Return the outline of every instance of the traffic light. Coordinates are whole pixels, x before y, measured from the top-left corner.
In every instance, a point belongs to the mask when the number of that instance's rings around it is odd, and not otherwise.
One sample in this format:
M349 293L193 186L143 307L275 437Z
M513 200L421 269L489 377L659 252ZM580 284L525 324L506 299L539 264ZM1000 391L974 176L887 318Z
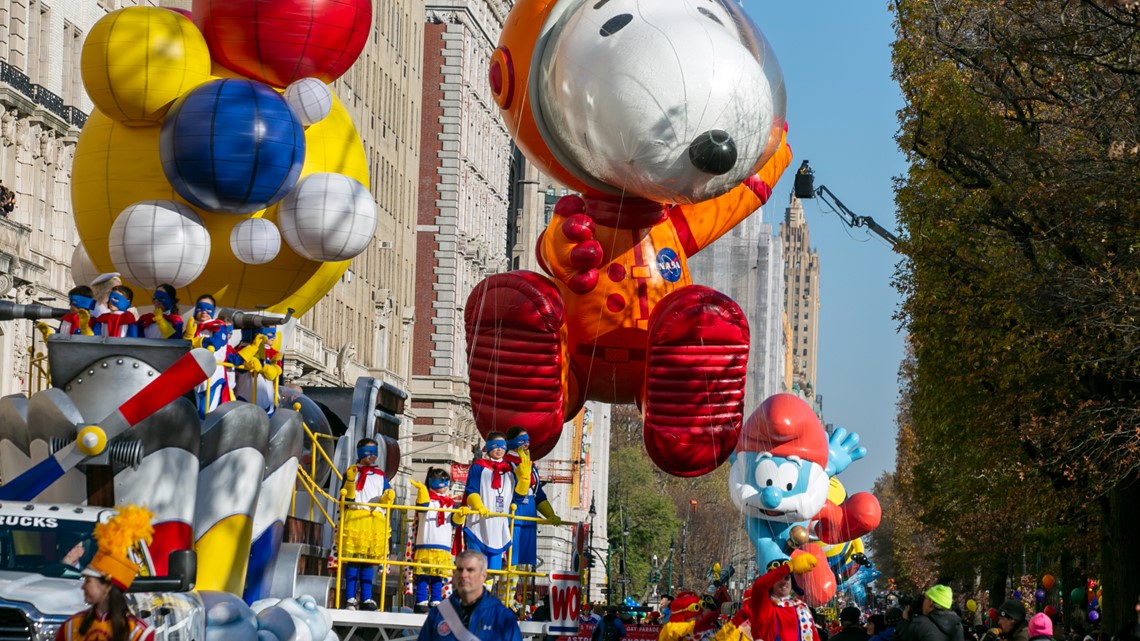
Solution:
M584 555L585 556L586 566L590 568L595 568L596 556L590 551L586 551Z

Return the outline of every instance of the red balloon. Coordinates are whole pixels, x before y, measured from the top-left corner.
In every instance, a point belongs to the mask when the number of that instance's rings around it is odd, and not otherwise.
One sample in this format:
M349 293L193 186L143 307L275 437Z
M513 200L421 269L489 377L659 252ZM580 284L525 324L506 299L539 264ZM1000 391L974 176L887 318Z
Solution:
M998 617L998 612L996 608L991 608L987 612L987 618L991 621L995 621Z
M1055 583L1055 577L1050 574L1045 574L1042 578L1042 586L1047 590L1052 589Z
M1045 615L1051 618L1055 615L1056 609L1051 605L1046 605L1043 610Z
M822 548L816 543L808 543L792 553L793 557L806 553L810 553L817 558L817 564L813 570L807 573L795 576L793 581L804 591L803 600L813 607L821 607L831 600L835 595L837 587L834 573L828 565L826 554Z
M213 59L230 70L277 87L284 87L296 80L307 77L316 77L327 83L334 81L350 68L362 51L372 27L372 6L370 0L193 0L193 20L205 37Z

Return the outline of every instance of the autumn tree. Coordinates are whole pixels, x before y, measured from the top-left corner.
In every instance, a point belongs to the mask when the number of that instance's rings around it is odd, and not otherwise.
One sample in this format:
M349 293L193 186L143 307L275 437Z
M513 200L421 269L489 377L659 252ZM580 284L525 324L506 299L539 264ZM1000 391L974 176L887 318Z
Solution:
M1140 364L1140 211L1140 50L1140 13L1134 3L1091 0L1069 2L1018 0L903 0L896 4L895 74L905 98L899 142L911 166L896 188L899 219L906 231L898 285L905 297L902 319L914 349L915 365L910 385L909 427L914 437L913 497L923 507L925 523L943 536L939 562L954 569L979 558L995 574L1013 567L1009 554L1028 545L1067 545L1079 531L1078 523L1102 522L1101 566L1105 585L1104 622L1110 630L1132 614L1132 600L1140 590L1140 549L1126 538L1140 526Z

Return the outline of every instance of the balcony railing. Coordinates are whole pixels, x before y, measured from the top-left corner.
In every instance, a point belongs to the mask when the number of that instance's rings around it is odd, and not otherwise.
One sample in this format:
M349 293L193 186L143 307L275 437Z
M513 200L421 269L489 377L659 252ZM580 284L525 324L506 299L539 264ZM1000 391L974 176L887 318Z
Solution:
M87 115L78 108L65 104L62 98L40 85L32 83L27 75L14 66L0 59L0 83L7 84L25 96L35 104L58 116L70 125L80 128L86 123Z

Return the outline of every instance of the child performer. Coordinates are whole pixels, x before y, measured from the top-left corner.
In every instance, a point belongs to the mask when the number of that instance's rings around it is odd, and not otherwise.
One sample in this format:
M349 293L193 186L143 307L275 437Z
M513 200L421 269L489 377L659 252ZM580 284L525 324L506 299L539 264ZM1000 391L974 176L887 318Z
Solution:
M110 337L137 337L136 317L130 310L134 292L126 286L119 285L113 287L108 297L108 311L94 318L94 331L96 335L102 335Z
M282 372L281 340L276 327L268 327L259 329L242 329L242 341L236 349L242 364L237 367L235 392L238 399L258 405L272 416L277 407L277 394L276 383Z
M142 316L137 323L139 335L146 338L182 340L184 330L182 318L178 314L178 301L175 288L168 284L161 284L155 290L152 297L154 310Z
M183 338L191 341L194 348L205 347L212 350L219 365L209 379L195 387L198 400L199 416L203 418L223 403L234 400L231 368L223 366L223 363L236 364L240 363L240 358L229 344L233 329L231 325L223 320L216 318L216 302L210 294L198 296L190 322L186 323Z
M461 525L465 517L462 512L418 511L413 562L449 566L453 563L452 548L455 525ZM412 479L411 483L417 490L416 506L437 508L452 508L457 506L448 491L451 479L449 473L441 468L429 468L424 484ZM442 589L445 579L452 574L450 568L415 568L414 580L416 603L416 611L426 613L429 607L437 605L442 599Z
M343 516L343 535L340 553L342 557L370 559L378 562L387 558L389 543L389 525L386 507L392 504L395 495L384 472L375 465L378 453L378 442L370 438L364 438L357 442L357 463L346 470L343 489L345 493L346 509ZM359 604L365 610L377 611L377 604L372 595L375 563L347 562L344 568L345 582L344 591L347 596L346 609L355 610Z
M503 566L503 555L511 545L511 530L508 516L499 516L507 514L514 495L525 495L530 491L531 465L528 451L520 452L521 459L517 467L504 460L507 444L503 432L493 431L487 434L484 450L487 456L478 460L471 466L465 491L465 505L477 513L467 517L464 531L464 540L467 548L478 550L487 556L487 570L501 570ZM492 512L500 515L491 516Z
M70 290L68 294L70 309L69 313L61 318L58 332L62 334L71 334L94 335L91 322L92 312L96 305L91 288L87 286L81 285Z

